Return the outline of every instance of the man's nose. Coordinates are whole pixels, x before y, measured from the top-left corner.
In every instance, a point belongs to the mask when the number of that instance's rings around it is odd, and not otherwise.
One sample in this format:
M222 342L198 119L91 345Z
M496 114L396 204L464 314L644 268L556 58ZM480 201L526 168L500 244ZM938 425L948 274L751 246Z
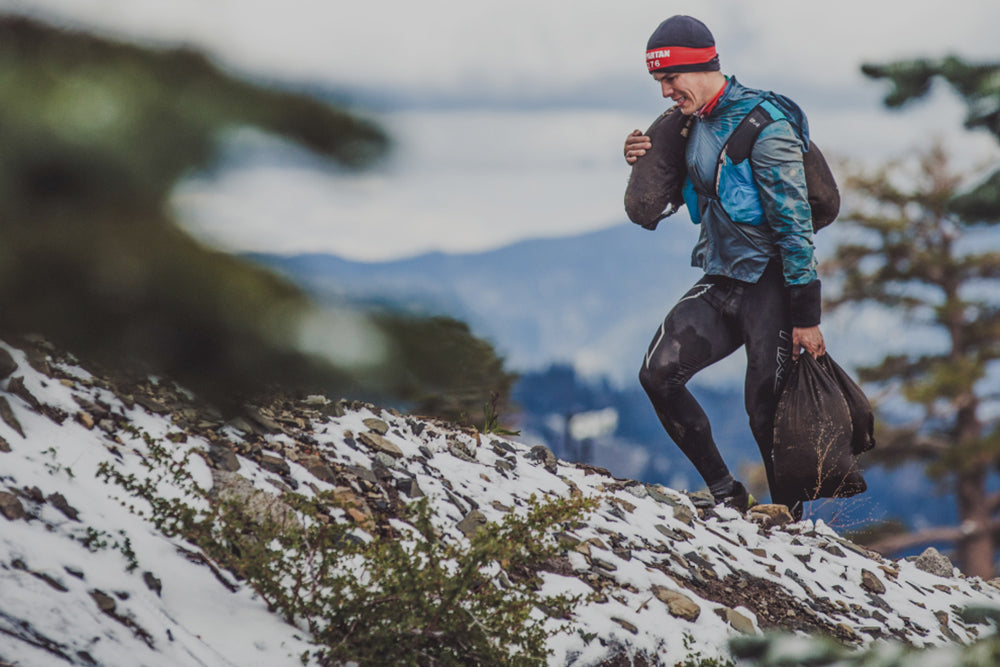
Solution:
M673 89L671 85L665 80L660 80L662 97L667 98L672 95Z

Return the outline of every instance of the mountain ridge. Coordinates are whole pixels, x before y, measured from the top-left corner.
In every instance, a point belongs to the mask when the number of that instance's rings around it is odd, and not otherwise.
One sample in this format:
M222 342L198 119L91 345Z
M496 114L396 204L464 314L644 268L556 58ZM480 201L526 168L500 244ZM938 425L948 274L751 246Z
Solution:
M729 639L771 631L830 635L857 647L891 637L919 646L974 642L982 631L958 611L967 604L1000 605L1000 590L989 582L961 576L947 561L935 560L937 570L915 560L891 561L850 543L821 521L786 522L780 507L746 516L711 504L705 496L615 477L601 468L558 460L550 451L501 436L362 403L321 397L277 397L228 420L165 378L120 378L97 374L59 350L37 341L0 346L11 358L0 384L0 526L0 664L284 665L319 664L309 632L274 615L248 585L179 536L167 537L129 507L121 489L101 479L100 469L145 476L155 446L172 458L188 452L196 478L209 485L225 484L271 505L293 491L311 497L323 490L340 494L354 511L336 518L372 533L391 527L402 540L400 507L427 497L440 539L461 544L478 526L524 510L529 496L593 498L598 507L584 519L562 527L560 555L538 573L544 590L585 593L567 628L548 639L549 665L672 665L695 656L725 663ZM168 476L156 486L168 496L178 491Z

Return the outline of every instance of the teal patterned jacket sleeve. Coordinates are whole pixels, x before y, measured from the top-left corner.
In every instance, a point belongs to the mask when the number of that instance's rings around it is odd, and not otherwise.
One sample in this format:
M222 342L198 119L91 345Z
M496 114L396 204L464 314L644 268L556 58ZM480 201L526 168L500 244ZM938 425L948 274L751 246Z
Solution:
M806 285L817 279L816 263L812 238L812 220L802 160L802 143L789 122L784 119L770 124L761 132L751 154L751 164L766 222L774 232L775 242L781 253L785 283L790 286Z

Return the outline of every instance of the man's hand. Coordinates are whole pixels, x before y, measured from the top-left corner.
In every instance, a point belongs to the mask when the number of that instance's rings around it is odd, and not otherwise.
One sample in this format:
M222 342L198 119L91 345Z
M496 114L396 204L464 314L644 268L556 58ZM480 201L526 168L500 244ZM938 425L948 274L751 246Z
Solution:
M797 327L793 327L792 338L792 356L793 360L797 360L800 355L800 351L804 348L806 352L817 358L826 354L825 343L821 332L819 326L815 326L805 328Z
M650 138L642 134L640 130L637 129L627 136L625 143L624 152L626 160L630 165L635 163L639 157L645 155L646 151L651 148L651 143Z

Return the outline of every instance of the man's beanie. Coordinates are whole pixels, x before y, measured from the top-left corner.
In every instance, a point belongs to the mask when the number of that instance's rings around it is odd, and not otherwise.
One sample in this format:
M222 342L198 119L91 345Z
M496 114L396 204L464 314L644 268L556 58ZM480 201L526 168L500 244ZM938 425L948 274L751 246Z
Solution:
M716 51L714 37L704 23L692 17L683 15L675 15L662 22L653 33L647 43L646 59L648 70L652 72L677 73L699 71L720 71L720 64Z

